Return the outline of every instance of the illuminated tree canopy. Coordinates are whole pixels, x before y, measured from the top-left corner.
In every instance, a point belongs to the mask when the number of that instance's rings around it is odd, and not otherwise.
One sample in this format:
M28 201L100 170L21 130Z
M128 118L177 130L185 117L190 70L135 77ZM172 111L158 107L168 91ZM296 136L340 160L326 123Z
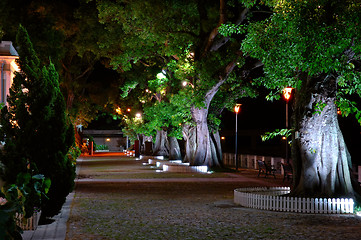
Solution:
M213 123L217 122L215 113L220 111L213 111L213 117L208 118L211 106L221 109L234 103L236 97L230 98L225 93L242 96L254 95L248 86L250 72L257 67L257 61L253 61L239 51L240 43L220 34L217 28L228 20L236 25L248 21L249 8L238 5L236 1L175 1L153 1L97 1L100 22L105 25L109 37L99 44L105 56L110 57L113 68L122 71L129 71L140 65L154 69L158 68L158 74L164 69L167 82L162 84L156 83L165 89L152 89L152 91L158 91L156 97L161 100L157 104L170 104L180 97L185 97L184 102L188 103L190 116L179 120L183 127L183 135L187 142L187 159L193 165L219 166L221 162L218 156L223 155L217 152L219 142L217 134L213 135L218 129L210 129L208 125L209 120L214 119ZM155 82L149 78L142 79L138 78L129 79L122 89L128 93L133 88L139 87L151 89ZM218 98L224 97L222 101L218 101L218 105L223 102L223 106L217 106L215 101L212 106L212 101L218 93ZM182 82L186 82L185 86L180 90Z

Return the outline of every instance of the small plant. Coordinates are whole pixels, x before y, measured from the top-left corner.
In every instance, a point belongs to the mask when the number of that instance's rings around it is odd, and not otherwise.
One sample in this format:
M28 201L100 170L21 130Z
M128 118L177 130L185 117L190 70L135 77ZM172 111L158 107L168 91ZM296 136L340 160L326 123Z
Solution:
M16 184L12 184L1 189L0 196L0 239L9 240L18 239L22 239L21 235L22 229L17 225L15 216L17 212L24 215L24 219L32 215L34 211L34 206L41 206L41 200L45 198L50 186L50 180L45 178L44 175L39 174L32 176L28 173L18 173Z
M8 240L13 239L22 239L21 235L22 229L16 225L16 222L14 217L16 212L16 207L14 203L7 201L7 199L3 197L0 197L0 239ZM1 195L3 195L4 197L4 195L1 191Z
M354 208L354 213L359 216L361 216L361 206L360 205L356 205Z
M109 150L109 147L106 145L96 145L96 150Z
M74 145L69 149L68 154L68 156L67 154L69 161L70 159L74 166L76 163L76 159L81 155L81 151L79 147L75 145Z

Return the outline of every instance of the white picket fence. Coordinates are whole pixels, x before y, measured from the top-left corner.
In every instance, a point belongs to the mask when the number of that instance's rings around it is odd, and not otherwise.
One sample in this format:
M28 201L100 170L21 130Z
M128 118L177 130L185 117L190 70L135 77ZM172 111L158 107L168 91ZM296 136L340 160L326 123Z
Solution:
M290 188L286 187L277 187L273 188L240 188L234 190L234 202L239 205L246 207L258 209L289 212L331 214L354 213L354 202L352 198L348 199L340 198L305 198L291 197L279 196L290 192Z

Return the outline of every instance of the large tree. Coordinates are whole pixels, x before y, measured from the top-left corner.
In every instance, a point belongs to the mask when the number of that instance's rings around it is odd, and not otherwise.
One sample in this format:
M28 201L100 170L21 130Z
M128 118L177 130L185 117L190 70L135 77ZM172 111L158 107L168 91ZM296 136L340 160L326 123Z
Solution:
M247 39L244 43L243 50L255 57L261 59L264 64L265 78L258 79L258 83L276 91L288 86L295 87L295 98L293 124L294 133L292 142L293 150L292 156L294 168L294 188L291 194L299 196L328 197L343 196L357 196L351 172L351 157L348 151L338 124L337 111L337 106L345 116L353 112L361 124L361 114L356 103L349 99L361 97L360 59L361 48L360 41L361 7L359 1L346 0L342 1L330 0L304 1L288 0L274 3L270 1L274 12L268 20L252 25Z
M177 1L173 0L161 1L157 0L147 1L97 1L100 21L107 28L109 38L100 43L105 55L109 57L114 68L124 71L131 70L132 66L139 64L146 66L157 64L164 67L173 77L183 81L187 81L192 88L190 100L190 111L194 128L190 127L186 131L194 129L191 135L195 141L194 151L188 155L192 165L207 165L212 167L219 164L212 156L212 143L208 126L208 115L211 102L223 84L229 80L236 79L240 82L244 81L249 73L255 66L249 62L248 58L239 51L239 43L219 34L219 26L227 21L232 22L236 25L247 22L247 17L250 10L243 6L238 6L235 1L205 1L201 0ZM242 38L241 33L237 37Z

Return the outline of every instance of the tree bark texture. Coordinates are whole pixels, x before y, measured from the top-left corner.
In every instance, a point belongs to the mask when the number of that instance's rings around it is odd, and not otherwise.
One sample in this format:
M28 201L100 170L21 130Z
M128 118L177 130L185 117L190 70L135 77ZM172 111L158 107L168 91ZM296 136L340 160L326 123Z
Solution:
M351 171L352 167L350 155L345 144L343 136L338 124L336 101L337 82L334 76L330 75L322 78L314 79L307 79L307 83L296 93L294 117L294 122L296 133L293 140L293 146L294 183L294 189L290 195L314 197L352 197L356 196L353 188Z
M168 157L169 155L169 144L167 136L167 132L164 130L157 130L156 138L153 151L153 155L160 156Z
M211 132L211 151L212 155L213 163L214 166L221 167L222 165L222 151L221 142L220 138L219 131L215 131L217 132Z
M212 167L212 157L211 150L210 135L207 122L208 110L208 108L197 108L193 107L191 111L193 119L196 123L196 152L195 152L193 165L197 166L206 165L210 167Z
M184 125L183 128L183 137L185 141L185 155L183 161L184 162L188 162L191 164L189 165L194 165L194 157L196 150L196 128L192 126L188 125Z
M176 137L168 137L169 147L169 160L178 160L182 159L180 148L178 141Z

